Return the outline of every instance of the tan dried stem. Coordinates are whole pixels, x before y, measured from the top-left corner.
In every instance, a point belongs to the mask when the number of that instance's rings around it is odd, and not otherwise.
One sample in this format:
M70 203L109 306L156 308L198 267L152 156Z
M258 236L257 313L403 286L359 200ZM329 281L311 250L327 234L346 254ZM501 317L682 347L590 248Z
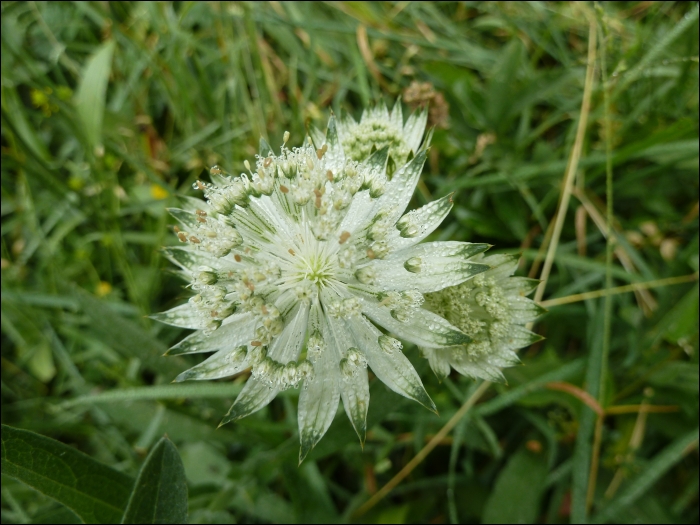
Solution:
M540 302L540 305L546 308L592 299L629 292L635 292L643 290L690 282L698 280L699 272L687 275L631 284L612 288L576 294L560 298L556 298Z
M386 484L356 511L353 516L358 517L364 514L373 507L414 470L427 456L432 450L442 442L447 435L465 415L476 403L491 385L489 381L484 381L470 397L430 441L424 448Z
M590 104L594 78L596 55L596 24L593 20L590 25L587 65L582 103L575 141L571 152L557 211L553 230L552 239L549 245L540 277L541 282L537 289L534 299L537 303L542 299L551 270L559 241L569 203L575 177L582 151L590 108Z

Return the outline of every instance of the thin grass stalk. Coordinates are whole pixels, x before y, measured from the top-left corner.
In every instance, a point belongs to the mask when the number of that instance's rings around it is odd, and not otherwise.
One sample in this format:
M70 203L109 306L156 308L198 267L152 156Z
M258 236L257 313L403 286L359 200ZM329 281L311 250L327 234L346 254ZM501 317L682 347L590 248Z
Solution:
M552 239L547 252L540 278L541 282L537 289L534 299L537 303L542 299L553 263L569 203L575 177L582 151L590 108L590 103L594 79L596 52L596 25L592 20L589 30L589 41L586 73L582 103L576 136L571 155L571 159L564 180L564 185L560 199L553 230Z
M373 507L391 491L417 467L427 456L447 435L476 403L491 385L490 381L484 381L452 417L429 442L425 447L419 451L414 458L385 485L356 511L353 515L356 518L363 515Z
M604 118L606 153L606 258L606 291L612 288L613 239L613 186L611 121L610 116L610 100L606 61L606 52L607 38L604 34L601 39L600 53L601 69L604 103ZM612 320L612 294L606 294L604 301L603 345L601 363L598 398L600 405L604 406L606 394L606 377L608 373ZM588 490L586 501L586 511L589 512L594 500L599 465L600 451L602 442L603 418L599 416L596 422ZM605 24L601 30L605 31Z

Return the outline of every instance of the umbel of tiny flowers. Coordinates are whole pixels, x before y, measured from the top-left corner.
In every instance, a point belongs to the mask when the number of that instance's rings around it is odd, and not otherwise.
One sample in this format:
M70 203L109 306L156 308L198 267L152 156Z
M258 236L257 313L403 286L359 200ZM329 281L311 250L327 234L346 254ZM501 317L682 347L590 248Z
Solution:
M471 342L450 347L436 348L420 347L422 355L428 359L433 370L442 381L453 368L463 375L500 382L504 381L501 369L520 363L515 351L543 339L523 326L535 319L546 310L527 297L539 284L538 280L511 276L517 268L519 257L514 255L496 255L485 257L481 254L472 259L489 265L491 269L463 283L426 294L424 307L444 318L471 338Z
M393 162L389 167L390 176L396 167L401 166L409 160L419 149L428 118L427 108L423 108L420 112L413 112L404 124L401 101L399 98L390 112L384 102L364 110L359 123L349 114L337 123L338 134L346 155L353 160L360 161L370 156L373 152L386 146L389 146L389 155ZM309 131L315 143L323 136L322 132L312 125Z
M287 148L288 132L278 155L263 139L255 167L245 162L248 172L237 177L225 176L217 166L210 170L212 183L196 182L194 188L203 190L206 201L184 197L182 209L169 210L182 225L175 230L182 246L165 249L195 293L187 303L152 317L172 325L198 330L170 349L167 355L215 352L203 362L178 376L175 381L217 379L251 369L251 376L221 424L246 416L266 406L282 390L300 385L298 417L301 444L300 462L323 436L334 418L340 400L362 443L365 438L369 395L367 365L386 386L434 411L435 407L415 370L402 351L402 343L384 332L427 349L451 348L471 342L469 337L441 316L423 307L424 295L460 284L491 268L471 258L487 249L489 245L460 242L421 243L452 209L451 195L404 214L425 163L428 140L418 147L411 160L397 167L390 180L386 173L390 145L385 145L361 161L349 156L341 142L335 118L331 116L325 136L319 133L299 148Z

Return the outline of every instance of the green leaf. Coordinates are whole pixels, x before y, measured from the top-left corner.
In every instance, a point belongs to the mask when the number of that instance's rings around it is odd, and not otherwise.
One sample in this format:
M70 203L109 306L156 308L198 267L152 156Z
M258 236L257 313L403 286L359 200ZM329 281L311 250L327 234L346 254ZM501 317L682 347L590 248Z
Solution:
M44 143L37 134L35 130L29 122L23 110L22 103L15 89L8 88L3 90L2 103L3 114L7 119L12 129L19 137L33 154L42 161L49 162L49 154Z
M161 385L118 389L84 395L64 402L59 405L63 410L76 406L116 402L130 402L142 400L152 400L175 399L229 398L237 396L241 391L244 385L227 382L225 383L198 383Z
M184 361L177 358L166 359L162 357L167 348L161 341L155 338L146 330L132 320L122 316L111 307L107 301L99 299L81 289L76 289L75 298L90 321L89 326L90 332L121 355L127 357L135 357L141 360L146 367L160 372L168 376L174 376L184 368Z
M696 396L700 390L700 373L699 364L679 361L668 362L665 366L649 376L649 381L652 385L690 392Z
M698 330L699 301L698 303L700 285L696 285L667 312L655 328L655 333L654 344L662 337L672 343L676 343L683 339L691 338Z
M178 452L173 444L167 437L162 437L149 454L142 467L134 487L121 523L187 523L187 488L184 468Z
M698 446L699 430L697 428L678 438L652 459L647 465L645 470L622 490L619 495L591 519L592 523L606 523L618 513L634 503L650 489L664 474L687 454Z
M86 523L115 523L119 521L127 504L133 482L132 478L96 461L71 447L49 438L27 431L2 425L2 474L17 479L45 495L68 507Z
M546 487L545 481L548 474L546 454L536 454L522 449L515 453L501 472L496 482L492 493L485 506L482 523L534 523L538 515L541 497Z
M85 135L90 146L94 147L102 144L102 129L107 85L111 69L111 63L115 45L114 41L110 40L101 46L90 58L85 66L75 101L78 114L84 127Z
M573 454L572 497L572 522L579 523L586 523L588 511L586 506L587 490L589 482L590 463L592 459L592 441L596 417L592 409L586 407L581 414ZM603 308L599 308L588 325L589 337L589 353L585 381L588 393L596 399L599 395L602 381L603 359L603 331L596 328L602 326L605 313Z

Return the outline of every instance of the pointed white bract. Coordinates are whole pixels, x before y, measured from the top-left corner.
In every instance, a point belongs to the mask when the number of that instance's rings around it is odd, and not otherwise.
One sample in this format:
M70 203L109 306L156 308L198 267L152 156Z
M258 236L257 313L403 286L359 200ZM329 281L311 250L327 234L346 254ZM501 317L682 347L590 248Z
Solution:
M384 105L365 112L359 124L347 120L340 127L332 116L325 133L312 129L307 143L297 148L282 147L277 155L263 139L254 167L246 160L247 173L232 178L216 166L210 170L212 183L196 182L194 188L203 191L206 202L190 198L181 199L183 208L169 210L180 224L174 229L182 245L164 250L195 293L187 303L152 317L171 325L198 330L167 351L171 355L213 352L206 360L177 377L177 381L223 378L250 369L252 375L221 424L244 417L266 406L283 389L301 387L298 413L302 460L327 431L341 402L362 443L365 438L369 400L368 367L387 387L435 411L435 407L402 349L401 340L419 345L431 358L431 364L444 376L452 367L471 376L478 361L454 358L456 349L470 356L479 332L442 303L441 290L478 290L467 299L480 305L481 289L486 293L503 280L492 259L477 259L489 245L458 242L419 243L439 226L452 207L451 195L405 214L425 162L428 139L421 146L426 114L412 115L404 125L399 103L390 114ZM504 349L487 363L495 370L513 360L509 352L523 340L507 343L514 333L498 311L484 324L486 334L496 334ZM500 287L509 314L517 310L510 291L520 292L515 280L509 288ZM529 318L529 303L521 303L517 320ZM493 298L488 295L482 309L487 312ZM480 275L488 275L476 285L467 285ZM394 162L390 177L386 170Z
M468 281L425 295L425 308L444 318L468 336L469 342L452 346L432 347L419 344L423 356L428 359L433 370L440 379L446 377L453 368L463 375L495 381L504 381L501 369L519 363L515 350L525 347L541 339L538 335L526 329L524 325L536 319L545 310L526 296L536 288L539 281L520 277L511 277L517 267L519 257L507 255L495 255L487 257L478 254L471 260L489 265L491 269Z

